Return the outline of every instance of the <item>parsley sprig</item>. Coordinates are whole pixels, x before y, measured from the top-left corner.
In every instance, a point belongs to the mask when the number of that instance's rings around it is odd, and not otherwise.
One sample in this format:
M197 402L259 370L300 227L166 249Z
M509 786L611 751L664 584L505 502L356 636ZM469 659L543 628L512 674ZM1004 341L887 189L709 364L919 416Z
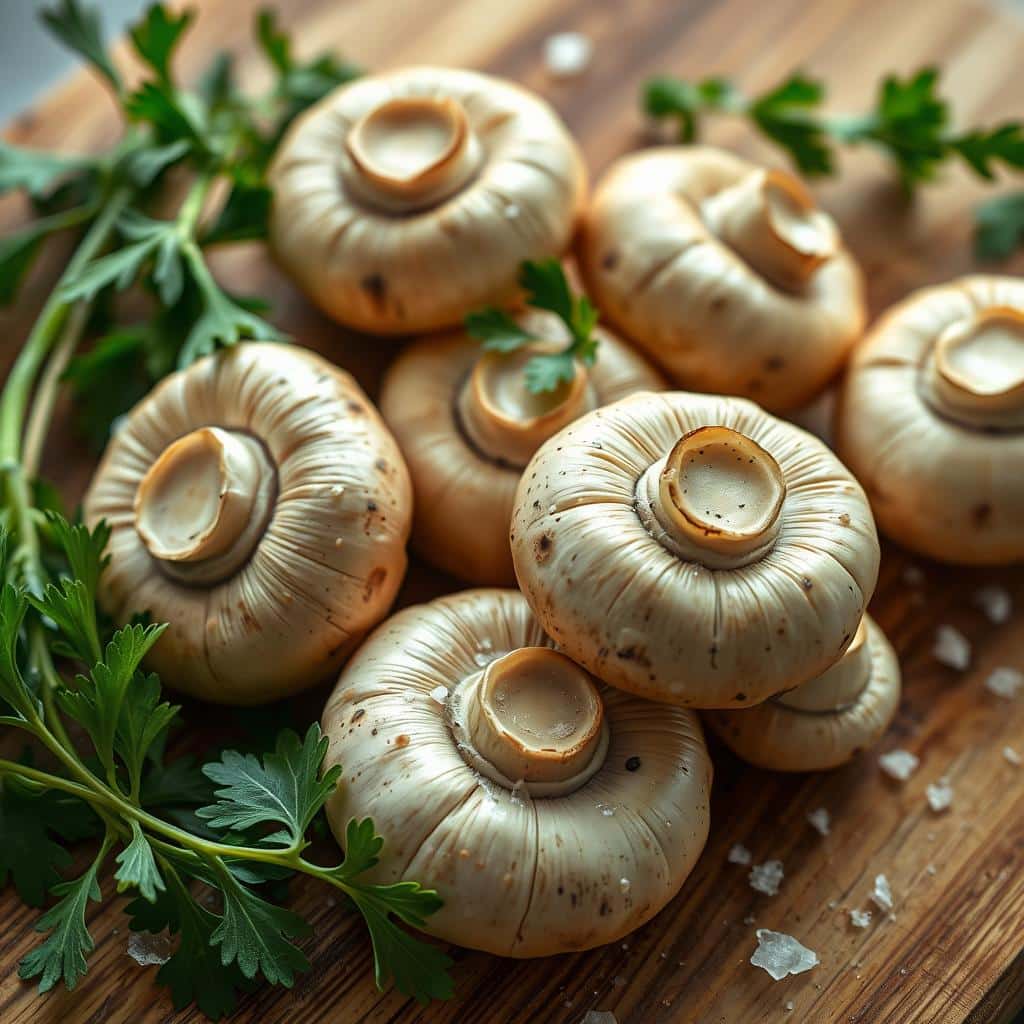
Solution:
M0 298L11 299L47 236L72 229L81 233L77 246L21 349L0 395L0 728L27 741L24 757L0 760L0 886L10 882L25 903L47 907L36 925L44 935L19 967L44 992L61 983L71 990L85 974L94 944L88 924L91 907L116 892L133 894L126 907L131 929L175 936L175 951L157 974L179 1009L192 1002L213 1019L231 1012L238 992L263 981L289 986L309 964L297 941L310 932L305 920L278 902L282 881L301 873L334 888L365 918L374 948L376 979L422 1001L451 995L447 956L403 929L421 927L441 903L436 893L411 882L383 886L366 879L385 843L369 819L349 823L343 860L320 864L308 851L325 802L339 782L340 768L323 769L327 741L315 723L302 737L286 730L264 757L227 751L207 765L169 754L181 709L163 699L159 679L141 666L166 626L137 621L113 631L97 606L97 590L108 562L109 529L70 523L37 475L58 390L67 379L99 440L112 419L168 370L242 338L278 338L254 301L227 294L205 261L209 246L265 236L269 194L264 175L274 147L292 117L355 71L329 56L301 63L269 13L261 14L256 31L276 77L267 95L253 99L236 89L229 56L220 56L198 89L185 92L174 79L172 58L194 15L153 5L129 35L148 73L140 86L129 90L106 50L98 14L75 0L64 0L43 18L53 32L87 61L111 88L126 119L124 137L106 154L66 157L0 144L0 191L24 189L38 210L36 221L0 241ZM148 301L148 318L119 322L117 294L133 286ZM172 217L155 216L156 197L166 210L171 167L192 180ZM216 182L227 182L228 198L219 211L208 210ZM89 351L77 354L84 335L101 328ZM89 858L72 858L71 847L86 842Z
M573 294L560 262L554 258L541 261L525 261L520 267L519 282L529 306L556 314L568 329L571 340L561 351L533 355L523 368L526 386L531 393L543 393L556 390L561 383L573 381L577 360L589 367L596 360L598 341L593 332L598 320L598 311L586 296ZM528 332L506 311L492 306L466 315L465 324L468 335L481 342L484 350L509 353L541 340Z
M829 114L822 110L826 94L824 83L796 73L763 94L749 97L730 80L716 76L695 83L668 76L653 77L644 86L642 104L647 115L677 121L680 142L693 142L698 136L705 115L726 114L748 119L764 136L782 149L800 172L810 177L834 174L838 147L867 144L878 148L890 158L906 191L911 194L918 185L933 182L941 166L958 159L984 181L993 181L1000 166L1014 170L1024 169L1024 124L1015 121L959 132L952 128L949 102L938 93L939 74L936 68L927 67L906 78L890 74L880 84L871 108L864 114ZM992 199L978 208L976 246L982 258L1003 258L1024 240L1024 203L1018 194Z

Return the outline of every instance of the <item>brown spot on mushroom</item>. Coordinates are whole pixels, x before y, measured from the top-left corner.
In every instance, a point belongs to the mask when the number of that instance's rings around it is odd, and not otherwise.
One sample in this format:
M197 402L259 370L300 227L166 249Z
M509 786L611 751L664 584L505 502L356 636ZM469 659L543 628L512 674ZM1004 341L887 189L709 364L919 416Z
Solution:
M408 735L404 734L401 734L396 737L395 742L396 748L403 748L409 745L410 740Z
M988 526L991 520L993 510L991 504L985 502L974 506L971 512L972 521L976 527L981 528Z
M382 472L386 472L388 469L388 465L387 461L383 458L378 458L375 462L375 467L378 471Z
M609 272L614 270L618 265L620 258L618 251L614 250L609 250L602 259L601 263L602 269Z
M843 526L849 526L851 522L851 518L848 513L841 513L838 517L838 522Z
M744 702L747 698L746 694L742 692L738 692L735 696L735 700L739 702Z
M360 403L353 401L349 401L346 405L349 412L356 415L365 415L366 410Z
M632 756L626 759L625 766L626 770L632 772L638 771L642 763L640 758L636 756Z
M355 711L352 715L350 721L353 723L357 722L364 717L366 713L365 709L360 708Z
M785 360L778 356L773 356L764 360L764 368L768 371L778 371L784 368L785 364Z
M801 587L806 591L810 591L813 587L813 581L807 576L803 576L800 581Z
M553 544L553 539L550 532L545 532L536 540L534 546L535 558L538 564L544 564L550 557Z
M378 312L384 312L387 296L387 282L381 274L373 273L363 278L360 285L368 295Z
M369 602L377 589L383 584L387 577L387 570L382 567L377 567L371 572L366 581L363 598L365 602Z

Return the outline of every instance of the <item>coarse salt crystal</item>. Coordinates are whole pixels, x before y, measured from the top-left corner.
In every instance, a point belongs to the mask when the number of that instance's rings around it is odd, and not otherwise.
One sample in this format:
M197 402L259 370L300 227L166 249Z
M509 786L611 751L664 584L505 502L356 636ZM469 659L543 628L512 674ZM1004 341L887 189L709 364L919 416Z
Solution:
M810 812L807 816L807 820L810 825L823 836L827 836L830 832L830 814L823 806Z
M926 797L931 810L937 813L947 810L951 806L953 799L953 790L947 780L941 779L936 783L929 784L926 788Z
M937 630L932 652L936 660L950 668L960 671L964 671L969 667L971 656L971 647L969 642L962 632L955 627L948 625L940 625Z
M1017 766L1022 765L1022 757L1015 749L1009 746L1003 747L1003 756L1006 761L1011 764Z
M850 911L850 921L853 927L861 929L867 928L871 921L872 915L870 911L855 909Z
M784 1008L786 1012L790 1012L794 1010L796 1004L792 1001L788 1001L784 1004Z
M932 864L928 864L926 867L926 873L932 876L937 875L937 870L936 866Z
M880 874L875 877L874 888L870 897L873 902L883 910L890 911L894 908L894 904L890 885L885 875Z
M798 974L808 971L820 963L817 954L803 945L790 935L765 929L758 929L756 933L758 945L750 960L751 965L764 969L776 982L788 976Z
M769 860L761 864L752 866L749 876L749 883L751 888L766 895L774 896L778 894L780 884L784 877L783 864L778 860Z
M750 864L752 860L752 856L751 851L741 844L735 843L729 850L727 859L729 863L744 865Z
M998 625L1006 623L1010 619L1012 612L1012 599L1010 594L1005 588L998 586L985 586L974 594L974 602L984 613L991 622Z
M883 771L892 778L902 782L908 780L917 769L920 763L919 758L907 750L898 748L881 755L878 760Z
M1011 667L1001 666L996 668L990 673L985 682L985 686L990 692L999 697L1008 700L1015 699L1024 685L1024 673Z
M548 72L557 77L571 77L581 74L589 64L593 53L593 46L589 38L580 33L569 31L555 34L546 38L544 46L544 59Z
M429 692L429 696L437 703L441 705L445 704L449 695L449 691L447 687L443 685L438 685Z
M154 934L135 932L130 932L128 941L127 952L140 966L163 965L169 961L171 954L171 940L165 933Z

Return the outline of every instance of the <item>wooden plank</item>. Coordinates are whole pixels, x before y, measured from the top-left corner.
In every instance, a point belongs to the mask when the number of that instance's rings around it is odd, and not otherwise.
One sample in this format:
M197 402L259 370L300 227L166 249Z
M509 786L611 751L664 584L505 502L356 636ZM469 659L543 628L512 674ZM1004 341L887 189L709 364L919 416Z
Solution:
M922 755L922 770L903 788L882 778L873 755L830 775L791 777L755 772L712 741L716 769L711 836L704 857L676 900L625 942L574 956L519 963L456 950L456 999L425 1010L373 987L369 947L360 923L311 884L295 885L292 902L315 926L305 947L313 966L292 991L264 987L242 1000L235 1021L429 1022L551 1024L580 1021L589 1009L613 1010L620 1023L683 1021L735 1024L764 1020L890 1022L1008 1021L1024 1001L1024 772L1003 760L1004 744L1024 749L1024 706L997 701L982 682L995 665L1024 665L1024 573L1018 570L976 572L924 565L925 586L909 587L902 576L911 558L889 544L872 610L900 652L906 696L884 747L907 746ZM939 62L962 121L1015 114L1024 104L1018 57L1024 31L1008 13L958 0L903 0L896 15L889 0L670 2L666 0L400 0L292 0L283 15L305 52L331 45L374 68L418 61L461 63L509 75L547 95L581 139L594 172L644 140L636 90L651 72L729 73L751 89L770 84L797 65L827 79L836 107L862 107L882 73ZM842 180L819 188L867 270L874 314L910 289L972 269L967 211L981 191L958 172L907 206L874 152L844 158ZM6 927L0 939L0 1020L17 1024L37 1020L139 1022L199 1020L194 1009L175 1015L165 993L126 954L127 932L117 899L89 919L97 945L90 972L74 993L56 992L41 1000L15 976L15 963L38 939L31 929L37 915L7 891L0 895ZM224 281L272 300L276 319L298 339L352 369L372 394L394 345L359 338L326 321L299 296L256 246L244 246L217 260ZM116 131L111 105L95 82L78 76L10 128L9 138L32 145L86 148L103 145ZM220 46L244 52L246 74L258 81L248 25L258 0L207 0L181 65L185 75L196 75ZM791 931L820 954L821 967L778 984L748 965L756 926ZM597 44L593 64L578 81L555 83L544 72L540 50L547 34L570 27L586 32ZM47 452L46 469L72 501L80 495L92 465L64 416ZM32 279L15 312L0 315L0 366L7 366L54 273L57 253ZM762 897L748 888L745 870L725 862L733 842L749 845L756 860L783 859L787 876L777 898ZM972 669L960 675L938 665L930 654L935 626L944 621L962 628L974 645ZM865 906L876 873L887 874L896 896L896 915L861 932L848 926L848 909ZM991 625L972 602L977 588L995 582L1010 589L1018 609L1011 624ZM712 125L708 139L775 162L779 157L737 123ZM400 599L406 604L457 585L415 565ZM925 806L924 787L946 774L957 795L952 810L937 816ZM806 813L823 805L833 816L832 834L822 838L806 824ZM195 743L210 735L208 709L186 707ZM291 703L297 721L316 716L324 691ZM25 218L22 202L0 203L0 228Z

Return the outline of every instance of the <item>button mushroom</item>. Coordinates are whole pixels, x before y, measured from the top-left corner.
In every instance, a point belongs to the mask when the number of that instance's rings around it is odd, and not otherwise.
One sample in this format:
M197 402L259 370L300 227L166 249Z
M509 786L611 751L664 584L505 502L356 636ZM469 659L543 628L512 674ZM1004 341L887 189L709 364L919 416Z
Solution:
M618 161L602 180L586 215L580 245L581 267L588 289L608 320L660 364L679 387L750 397L772 412L790 411L809 402L827 386L863 329L865 314L861 274L830 217L819 210L799 180L783 172L766 170L725 152L705 147L670 147L641 152Z
M105 518L112 529L109 564L100 599L118 623L140 608L171 625L150 655L150 664L172 687L221 703L252 704L294 693L334 672L362 636L385 615L404 576L411 511L411 485L399 449L367 398L350 376L312 353L289 346L247 342L169 377L135 408L109 444L85 500L85 517L91 524Z
M852 643L840 660L818 677L749 709L707 712L706 722L740 757L759 766L776 771L817 771L838 767L878 741L894 717L900 698L900 669L895 653L879 626L865 614Z
M577 360L574 378L547 392L531 393L525 385L524 366L540 350L562 349L569 333L559 318L533 309L519 315L516 321L526 333L545 340L510 353L481 352L479 343L463 332L421 339L405 349L386 374L381 395L381 411L406 457L416 495L412 545L428 562L473 583L512 585L515 581L508 536L516 487L523 468L542 442L581 414L637 391L662 389L664 381L644 358L600 327L593 332L599 341L595 363L588 368Z
M635 395L580 418L543 445L524 472L515 500L511 548L519 584L543 627L568 654L606 682L652 699L697 707L734 707L752 704L821 674L840 657L853 637L877 578L879 547L870 508L857 481L819 440L744 400L680 393Z
M362 78L337 90L299 119L286 136L270 171L274 192L270 238L279 261L316 303L338 321L376 334L413 333L457 324L470 309L514 295L518 267L523 259L560 255L571 240L586 194L586 174L580 153L561 121L544 101L512 83L476 72L432 67L417 67Z
M896 541L937 560L961 564L1001 564L1024 559L1024 281L1005 277L976 276L916 292L881 319L854 355L837 410L837 444L839 452L864 485L881 528Z
M605 687L550 644L519 592L476 589L406 609L379 627L347 665L323 714L323 729L331 740L326 763L343 765L342 781L326 806L331 828L342 843L348 821L370 814L388 842L371 876L382 884L414 878L437 889L446 905L428 920L428 930L449 941L501 955L531 957L584 949L617 939L652 917L674 896L696 861L707 837L712 768L695 714L684 709L662 707Z

